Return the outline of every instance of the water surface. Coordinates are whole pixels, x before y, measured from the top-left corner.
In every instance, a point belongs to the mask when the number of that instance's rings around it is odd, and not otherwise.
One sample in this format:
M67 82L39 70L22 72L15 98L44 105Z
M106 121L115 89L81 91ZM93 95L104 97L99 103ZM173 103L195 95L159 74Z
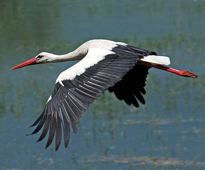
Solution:
M0 142L0 169L65 169L69 170L74 169L165 169L200 169L205 168L205 122L204 112L205 92L204 88L205 80L205 65L204 61L205 51L205 35L204 31L205 23L205 4L203 0L183 0L164 1L160 0L152 1L147 0L113 1L67 1L63 0L39 1L23 1L19 0L9 1L2 0L0 4L0 63L1 69L0 80ZM66 53L74 49L81 43L93 38L102 38L125 42L143 48L155 51L161 55L171 56L172 67L179 69L186 69L200 74L198 79L183 78L160 70L150 69L147 81L146 92L146 105L137 109L117 100L113 94L105 93L92 105L83 117L76 135L71 134L71 139L67 150L61 145L58 152L54 152L54 145L45 150L46 141L35 143L39 136L25 136L32 131L29 127L41 112L53 88L56 79L59 73L76 62L60 63L26 67L12 72L9 68L33 57L42 51L47 51L58 54Z

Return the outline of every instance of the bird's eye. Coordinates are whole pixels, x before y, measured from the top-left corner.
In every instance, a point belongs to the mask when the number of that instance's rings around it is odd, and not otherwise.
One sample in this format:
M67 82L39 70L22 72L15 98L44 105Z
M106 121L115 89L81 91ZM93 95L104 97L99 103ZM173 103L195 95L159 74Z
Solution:
M38 55L36 59L41 59L43 56L42 55Z

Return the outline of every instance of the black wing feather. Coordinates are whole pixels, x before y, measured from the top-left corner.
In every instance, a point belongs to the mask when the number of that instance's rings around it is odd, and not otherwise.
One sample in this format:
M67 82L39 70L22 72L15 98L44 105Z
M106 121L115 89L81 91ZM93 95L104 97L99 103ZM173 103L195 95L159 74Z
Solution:
M56 114L55 112L52 116L52 118L50 124L50 128L48 140L46 146L46 148L49 147L53 140L55 134L56 128L56 117L55 119L56 115L54 114Z
M56 117L56 144L55 142L56 147L55 150L57 151L60 145L62 136L62 122L63 122L61 118L60 119L60 114L58 113Z
M47 133L49 128L49 124L51 120L51 115L46 116L48 117L45 123L43 131L42 131L41 135L37 141L38 142L44 139Z
M64 139L64 143L65 147L67 147L69 142L70 136L70 125L66 118L65 117L64 113L63 115L61 109L61 107L59 111L62 122L63 129Z
M117 82L114 86L109 88L110 93L111 92L114 92L116 96L119 100L124 100L128 105L132 104L136 107L139 107L139 105L136 101L136 99L140 101L143 104L145 104L145 101L142 95L142 94L145 95L146 93L145 88L144 90L147 75L148 73L148 67L141 65L135 65L133 69L132 69L123 77L121 81Z

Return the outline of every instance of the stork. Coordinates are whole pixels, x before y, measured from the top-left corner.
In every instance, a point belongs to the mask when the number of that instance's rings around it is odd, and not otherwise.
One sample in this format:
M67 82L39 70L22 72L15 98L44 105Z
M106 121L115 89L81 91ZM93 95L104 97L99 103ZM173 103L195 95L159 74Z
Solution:
M113 92L119 100L124 100L129 105L134 105L135 107L139 107L139 102L145 105L145 101L143 97L146 93L145 88L145 83L149 68L153 67L159 69L167 71L181 76L188 77L197 78L197 75L189 71L181 71L165 66L170 64L169 58L165 56L158 56L155 52L139 48L120 42L116 42L108 40L91 40L86 42L72 52L62 55L57 55L46 52L42 52L35 57L12 68L12 70L30 65L55 62L59 62L76 60L80 60L80 61L60 74L55 83L54 89L46 104L42 113L38 118L31 126L37 126L31 134L35 134L43 128L42 132L38 140L39 141L45 138L46 134L49 132L46 148L51 144L55 135L55 150L57 151L60 145L63 134L65 148L67 147L70 139L70 125L74 133L76 133L78 124L88 108L99 96L107 90L112 93Z

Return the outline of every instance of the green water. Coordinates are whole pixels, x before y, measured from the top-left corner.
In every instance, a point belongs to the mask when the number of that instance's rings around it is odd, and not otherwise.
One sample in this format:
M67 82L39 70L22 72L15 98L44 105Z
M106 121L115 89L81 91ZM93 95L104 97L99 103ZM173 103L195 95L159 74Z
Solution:
M0 170L21 169L31 170L40 169L92 170L117 169L121 170L148 169L205 169L205 117L204 113L205 107L205 47L205 0L174 0L170 1L158 0L152 1L148 0L88 1L45 0L27 1L15 0L11 1L1 0L0 5L0 65L1 69L0 80ZM41 112L47 99L52 91L55 81L59 73L75 63L59 63L27 67L17 70L11 71L10 68L33 57L43 50L58 54L66 53L74 49L83 42L95 38L102 38L125 42L143 48L155 51L160 55L170 56L172 62L171 66L178 69L193 71L199 75L198 79L183 78L160 70L151 69L147 78L146 95L146 105L137 109L117 100L113 94L105 93L92 105L83 117L76 135L72 134L68 149L61 146L58 152L54 152L54 144L45 151L46 140L40 143L35 143L39 135L25 136L32 131L29 127Z

